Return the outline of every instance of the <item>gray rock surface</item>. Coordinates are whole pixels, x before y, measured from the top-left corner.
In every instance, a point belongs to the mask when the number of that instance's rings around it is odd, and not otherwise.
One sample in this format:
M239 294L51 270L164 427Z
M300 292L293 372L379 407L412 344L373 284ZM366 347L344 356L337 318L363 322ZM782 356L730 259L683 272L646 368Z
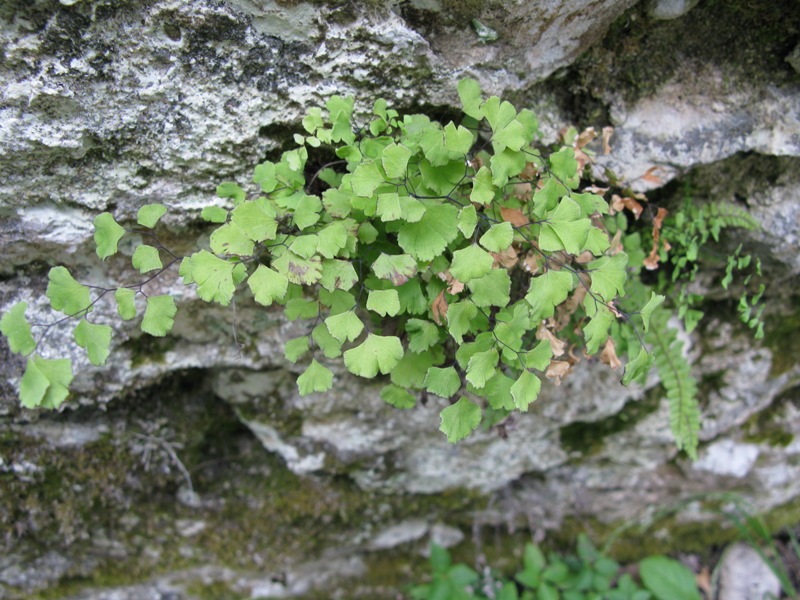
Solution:
M438 430L442 401L433 398L409 411L394 410L379 398L380 385L365 384L331 362L339 380L332 393L301 398L295 388L299 368L283 359L283 343L299 331L275 312L241 301L234 312L209 307L170 270L148 290L173 293L180 306L175 331L166 340L151 340L115 318L113 305L100 302L94 315L117 330L108 366L93 368L61 329L50 334L50 352L71 357L77 366L73 397L62 412L51 414L20 410L15 393L23 363L0 343L0 599L28 597L46 590L54 597L92 599L230 597L308 597L389 598L413 576L430 539L445 545L482 542L521 530L568 538L588 524L600 536L622 523L654 521L653 538L682 541L678 527L713 520L699 500L669 524L657 521L661 509L685 498L721 490L741 493L757 511L779 515L800 498L796 277L800 270L800 84L796 67L798 16L782 1L764 7L624 0L558 2L414 0L394 3L188 0L8 0L0 10L0 310L26 299L32 320L49 321L43 300L48 267L65 263L81 280L102 285L130 278L123 260L96 261L91 220L104 209L128 220L147 201L169 205L164 242L183 253L204 235L198 217L223 179L247 184L253 165L290 143L301 115L333 94L354 94L361 111L383 96L394 106L442 114L457 104L455 81L470 74L488 91L536 108L548 141L573 118L577 125L614 126L613 152L596 160L659 202L675 202L688 180L698 201L727 201L747 208L764 228L723 244L745 243L762 258L768 280L768 338L759 345L736 322L712 275L700 284L712 318L688 339L702 396L701 456L694 464L676 453L669 428L669 408L655 377L643 387L622 388L617 373L598 363L577 371L557 387L547 384L532 410L451 447ZM478 36L473 18L497 32L497 40Z

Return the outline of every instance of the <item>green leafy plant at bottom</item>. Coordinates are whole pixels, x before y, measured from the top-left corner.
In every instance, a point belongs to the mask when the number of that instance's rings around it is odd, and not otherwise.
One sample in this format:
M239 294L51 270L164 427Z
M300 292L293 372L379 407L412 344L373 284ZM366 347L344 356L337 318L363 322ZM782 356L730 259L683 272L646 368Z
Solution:
M638 566L638 581L630 573L622 571L618 563L598 551L587 537L582 534L578 537L577 556L563 556L551 553L546 556L538 546L527 543L523 555L523 568L511 578L505 578L488 571L482 574L463 564L453 564L447 550L435 544L431 546L432 582L412 587L410 594L411 600L680 600L701 600L693 573L679 562L664 556L653 556L643 559Z

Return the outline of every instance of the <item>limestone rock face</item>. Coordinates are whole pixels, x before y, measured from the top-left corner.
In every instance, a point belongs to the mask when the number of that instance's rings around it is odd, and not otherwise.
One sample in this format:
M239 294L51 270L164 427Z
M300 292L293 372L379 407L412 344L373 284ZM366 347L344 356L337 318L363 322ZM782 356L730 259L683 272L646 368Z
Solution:
M616 0L566 2L418 0L400 2L225 0L7 0L0 9L0 312L25 299L30 321L50 322L45 295L48 268L63 263L83 282L127 282L131 243L102 264L94 253L92 219L103 210L130 221L145 202L168 205L163 241L178 254L189 253L206 234L198 215L222 180L248 184L254 164L291 146L302 115L334 94L354 95L362 112L381 96L395 107L441 116L457 109L456 81L469 74L486 90L537 110L547 142L565 125L613 127L612 153L595 160L598 174L606 168L662 205L678 206L688 188L694 200L732 203L748 210L763 228L721 241L724 252L742 243L762 260L767 280L767 337L758 344L735 319L735 293L719 292L719 269L695 286L707 299L707 318L685 343L701 389L702 425L699 459L694 464L676 452L669 429L669 405L656 379L625 389L602 363L577 370L559 386L547 385L531 409L452 447L437 429L444 401L433 397L409 411L396 410L381 400L379 384L365 384L331 361L338 382L331 393L300 398L294 385L300 370L283 358L283 344L300 331L279 312L242 301L232 310L209 306L179 282L176 266L148 287L150 294L172 293L179 306L175 329L167 339L150 338L116 317L113 303L99 302L94 318L115 327L112 355L103 369L90 366L65 325L50 332L47 353L72 358L77 368L72 397L58 414L23 410L15 394L24 363L0 341L0 600L44 593L63 598L258 597L395 598L430 540L447 546L523 530L567 538L587 522L600 535L627 521L656 518L660 507L719 490L739 493L779 522L791 522L800 492L796 285L800 264L800 82L796 64L800 17L793 3L683 2ZM716 519L698 500L667 524L656 520L646 538L691 543L685 528Z

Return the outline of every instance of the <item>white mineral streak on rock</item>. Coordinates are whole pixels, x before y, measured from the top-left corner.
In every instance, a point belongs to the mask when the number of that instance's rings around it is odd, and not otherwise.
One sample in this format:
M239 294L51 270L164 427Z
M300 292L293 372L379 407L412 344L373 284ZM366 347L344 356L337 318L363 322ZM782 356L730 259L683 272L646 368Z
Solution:
M759 456L759 448L755 444L737 443L729 439L725 439L712 444L702 450L698 459L693 465L693 469L707 471L719 475L743 478L749 473Z

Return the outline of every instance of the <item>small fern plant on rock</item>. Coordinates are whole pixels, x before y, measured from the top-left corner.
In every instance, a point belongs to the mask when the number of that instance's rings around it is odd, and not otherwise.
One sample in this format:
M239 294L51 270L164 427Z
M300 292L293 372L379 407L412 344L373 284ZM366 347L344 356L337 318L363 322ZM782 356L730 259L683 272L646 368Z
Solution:
M12 351L28 357L18 388L24 407L56 408L66 399L73 372L70 359L44 357L44 337L54 324L74 319L74 342L86 350L90 363L102 366L110 353L113 328L91 320L97 302L114 301L121 320L140 319L141 331L153 336L168 335L178 308L171 294L151 295L148 285L166 270L177 268L182 279L203 301L228 306L237 294L249 293L260 306L280 306L288 318L308 324L304 334L285 342L285 359L304 367L296 382L301 394L324 393L335 384L329 361L342 360L348 372L367 379L388 376L380 397L400 410L413 407L423 392L451 400L441 414L441 429L451 443L467 437L488 416L526 410L537 399L543 377L559 382L584 358L595 355L614 368L628 355L622 383L644 379L655 359L646 342L653 327L665 329L665 313L651 320L664 299L628 277L641 265L632 265L618 234L627 218L613 212L599 188L580 189L586 155L579 142L565 144L548 154L537 148L537 117L494 96L484 99L476 81L467 78L457 85L465 114L461 122L441 124L421 114L401 116L379 99L365 123L354 123L354 100L333 95L323 109L311 109L301 123L306 133L294 136L298 147L284 152L279 161L257 164L253 174L254 194L228 182L216 190L224 205L204 208L201 217L214 227L206 246L187 256L178 256L158 240L157 227L167 208L159 203L141 207L135 226L125 228L108 212L94 218L97 254L102 260L116 253L120 239L133 232L141 237L131 260L144 279L133 285L102 287L81 284L63 267L51 268L46 296L61 317L50 323L29 323L23 301L4 313L0 326ZM672 422L678 446L694 455L698 425L695 400L691 419ZM310 153L334 152L337 160L315 171L307 167ZM623 310L620 299L634 286L635 305Z

